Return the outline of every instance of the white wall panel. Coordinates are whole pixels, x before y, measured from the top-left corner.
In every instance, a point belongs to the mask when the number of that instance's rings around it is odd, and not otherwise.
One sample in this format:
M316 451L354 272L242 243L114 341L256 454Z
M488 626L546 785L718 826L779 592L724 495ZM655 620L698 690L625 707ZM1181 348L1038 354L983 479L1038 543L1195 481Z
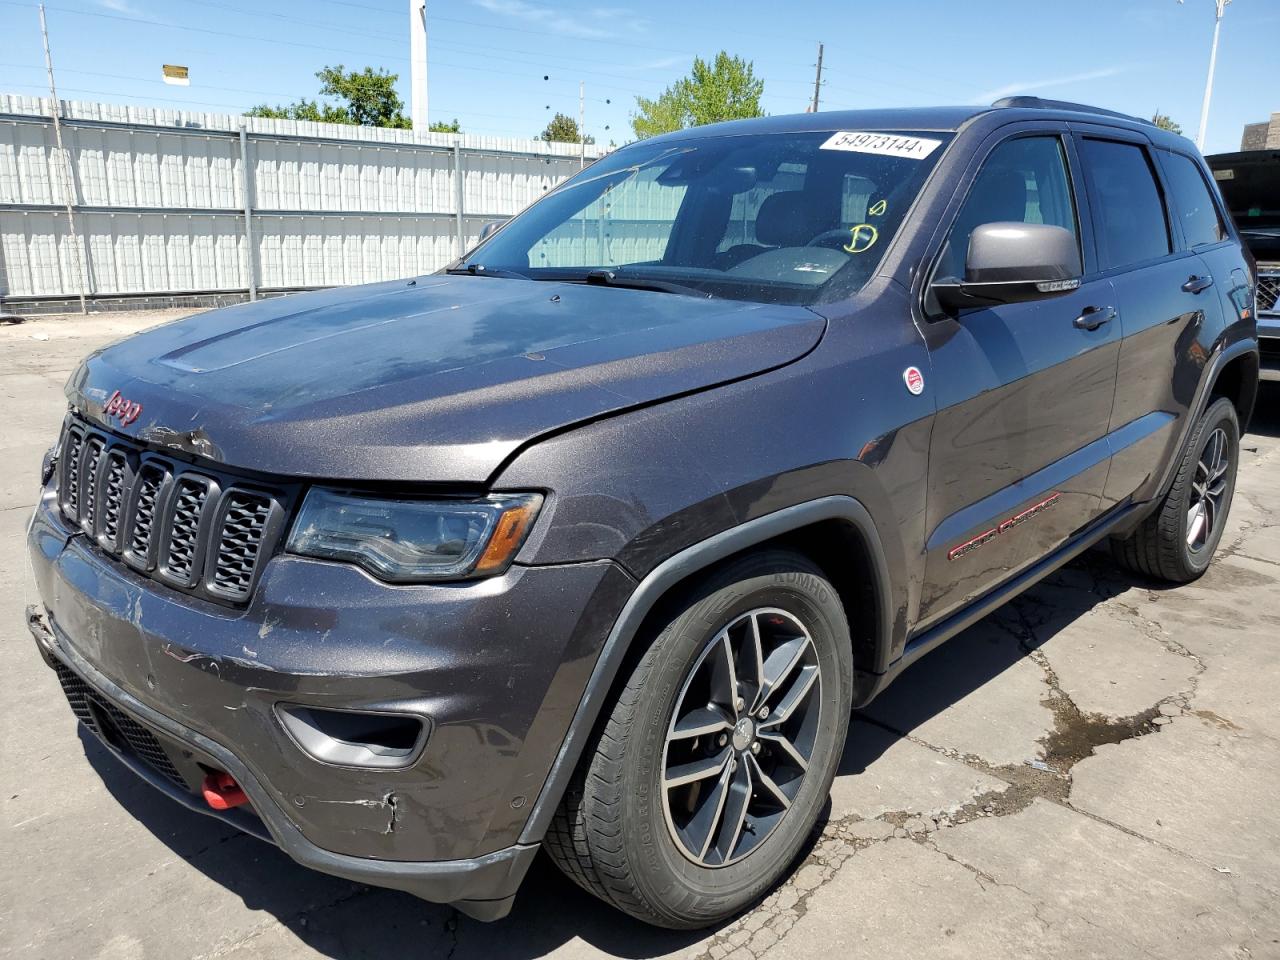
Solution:
M239 125L248 129L257 287L264 289L343 285L412 276L438 269L459 254L455 144L461 147L464 245L470 246L487 220L516 213L579 170L577 145L471 135L432 134L64 101L63 140L73 162L77 229L89 255L89 295L164 294L248 289ZM47 99L0 95L0 297L66 297L80 293L80 250L72 244L64 206L65 161L57 149ZM626 216L642 221L667 212L636 210ZM643 228L635 241L646 247Z

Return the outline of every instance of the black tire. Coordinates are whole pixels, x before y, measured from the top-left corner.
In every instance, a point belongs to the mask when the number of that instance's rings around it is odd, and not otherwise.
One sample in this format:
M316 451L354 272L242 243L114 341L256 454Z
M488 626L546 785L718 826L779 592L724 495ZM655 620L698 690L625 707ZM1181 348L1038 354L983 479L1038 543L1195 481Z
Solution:
M668 928L694 929L725 920L758 900L772 887L800 853L826 801L840 759L849 721L852 685L852 659L849 627L837 592L818 567L803 556L784 550L766 550L731 561L706 578L665 618L617 698L597 739L588 749L543 844L560 869L590 893L643 921ZM714 867L695 862L683 853L670 829L663 785L668 727L693 675L721 629L763 607L785 611L807 630L820 674L812 695L819 706L813 722L812 751L789 808L743 857Z
M1112 554L1117 563L1135 573L1175 583L1187 583L1199 578L1209 566L1223 533L1233 496L1240 451L1240 433L1236 410L1228 398L1218 398L1194 426L1171 487L1155 509L1127 539L1112 541ZM1226 472L1218 506L1210 529L1202 541L1192 545L1188 538L1192 528L1189 514L1198 496L1198 468L1219 430L1225 435Z

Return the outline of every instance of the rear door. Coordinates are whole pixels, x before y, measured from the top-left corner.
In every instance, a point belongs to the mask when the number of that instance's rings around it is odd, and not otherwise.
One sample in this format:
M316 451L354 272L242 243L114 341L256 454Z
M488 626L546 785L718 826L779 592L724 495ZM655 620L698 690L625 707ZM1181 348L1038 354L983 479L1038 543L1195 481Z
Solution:
M1084 194L1069 138L1053 124L1041 124L991 142L934 265L932 278L961 275L970 232L981 223L1012 221L1054 224L1072 230L1081 244L1085 276L1078 290L1041 301L965 311L959 317L945 316L925 298L923 330L929 347L938 407L930 448L925 581L919 623L925 628L1049 553L1097 516L1109 458L1106 436L1114 393L1119 340L1111 282L1093 273L1091 240L1077 200Z
M1204 335L1222 329L1222 310L1213 270L1192 244L1183 241L1183 228L1214 233L1222 229L1215 213L1176 202L1153 149L1141 135L1108 130L1105 134L1077 132L1077 144L1087 181L1101 272L1114 286L1123 339L1111 425L1112 465L1103 493L1103 506L1152 497L1177 447L1208 355ZM1191 184L1179 170L1184 194Z

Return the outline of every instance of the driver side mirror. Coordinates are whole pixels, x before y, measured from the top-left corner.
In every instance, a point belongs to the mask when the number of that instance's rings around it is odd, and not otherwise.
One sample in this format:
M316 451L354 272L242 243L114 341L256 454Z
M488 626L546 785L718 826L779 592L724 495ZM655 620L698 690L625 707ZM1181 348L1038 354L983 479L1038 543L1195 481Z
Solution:
M1015 222L996 222L979 225L970 235L963 281L944 280L934 283L932 289L940 305L949 312L1002 304L1026 302L1062 295L1078 288L1083 271L1076 237L1068 230L1060 226Z

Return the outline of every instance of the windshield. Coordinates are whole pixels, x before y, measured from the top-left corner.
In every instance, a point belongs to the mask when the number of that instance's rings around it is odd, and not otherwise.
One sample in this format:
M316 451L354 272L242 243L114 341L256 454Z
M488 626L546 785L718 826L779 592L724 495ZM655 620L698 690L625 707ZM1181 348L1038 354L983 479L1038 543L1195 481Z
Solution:
M845 296L867 283L951 134L869 131L828 131L709 137L662 143L637 143L607 156L532 206L452 268L501 275L515 273L532 279L589 281L669 290L697 295L775 303L811 303L836 292Z
M1213 159L1210 163L1215 178L1235 222L1242 231L1264 230L1270 234L1280 229L1280 153L1264 153L1256 158L1237 158L1232 161Z

